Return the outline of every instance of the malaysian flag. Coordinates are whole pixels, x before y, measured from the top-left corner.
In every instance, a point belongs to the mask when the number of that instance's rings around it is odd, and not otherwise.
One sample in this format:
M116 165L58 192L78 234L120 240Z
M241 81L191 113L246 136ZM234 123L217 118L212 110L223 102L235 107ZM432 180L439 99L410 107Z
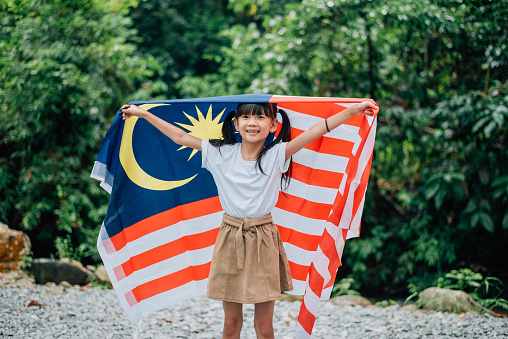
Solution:
M111 194L108 210L98 238L98 249L121 304L132 323L146 315L191 297L205 294L213 248L223 214L213 179L209 172L201 167L201 155L198 151L177 145L144 120L133 117L123 121L119 110L103 142L92 172L92 177L101 181L101 186ZM296 330L297 338L310 337L317 313L319 301L330 297L346 238L359 237L361 215L370 171L376 128L376 116L357 116L310 144L293 156L293 175L286 194L281 194L272 215L281 235L290 265L294 289L291 294L304 295ZM222 121L228 112L235 109L239 103L275 103L287 112L292 126L293 138L321 120L368 99L353 99L277 96L266 94L254 94L208 98L139 102L132 102L201 139L220 138Z

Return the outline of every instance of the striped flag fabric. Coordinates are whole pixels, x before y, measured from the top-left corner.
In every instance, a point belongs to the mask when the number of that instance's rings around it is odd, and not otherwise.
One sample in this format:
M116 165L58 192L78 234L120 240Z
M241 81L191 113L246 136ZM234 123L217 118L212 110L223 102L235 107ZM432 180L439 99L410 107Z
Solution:
M205 294L213 248L223 214L211 173L201 167L201 153L194 150L177 145L144 120L133 117L123 121L120 109L105 137L90 177L101 180L101 186L111 194L108 210L100 231L97 247L121 304L132 323L146 315L191 297ZM281 235L290 266L294 289L291 294L304 295L296 330L296 338L309 338L317 315L320 300L329 299L346 239L359 236L361 218L372 158L376 127L376 116L357 116L310 144L293 156L293 172L291 182L286 193L281 194L272 215ZM368 99L279 96L267 94L250 94L220 97L158 101L132 102L201 139L219 138L223 118L240 103L275 103L287 112L291 122L293 138L325 118Z

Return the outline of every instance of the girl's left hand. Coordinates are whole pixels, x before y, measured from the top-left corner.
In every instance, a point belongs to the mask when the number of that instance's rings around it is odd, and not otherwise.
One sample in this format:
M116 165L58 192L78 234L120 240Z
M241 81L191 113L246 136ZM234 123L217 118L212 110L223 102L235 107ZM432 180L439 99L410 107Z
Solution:
M373 116L375 111L376 111L380 110L378 106L370 102L366 101L363 102L354 106L351 106L351 110L353 111L354 115L358 115L360 114L364 115Z

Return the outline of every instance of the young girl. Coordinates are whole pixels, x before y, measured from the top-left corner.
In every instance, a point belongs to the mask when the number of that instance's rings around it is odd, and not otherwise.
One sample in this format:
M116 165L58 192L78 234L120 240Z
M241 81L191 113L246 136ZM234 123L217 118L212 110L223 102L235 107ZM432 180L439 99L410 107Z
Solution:
M210 171L217 186L220 202L225 213L217 238L212 260L206 297L222 301L225 316L224 321L223 338L240 338L243 319L242 303L255 303L254 327L258 338L274 338L272 321L275 301L280 299L281 292L292 290L292 281L287 259L278 230L273 222L270 214L277 202L280 189L288 186L291 164L291 156L311 142L358 114L373 115L377 106L369 102L362 102L318 123L292 140L290 138L290 122L284 110L277 110L276 104L241 104L226 116L222 128L223 138L219 140L202 140L134 105L123 105L122 110L124 120L132 116L144 118L177 144L193 148L202 152L202 166ZM268 135L276 131L278 125L277 112L281 114L283 122L278 137L265 146ZM241 138L241 142L237 144L233 123Z

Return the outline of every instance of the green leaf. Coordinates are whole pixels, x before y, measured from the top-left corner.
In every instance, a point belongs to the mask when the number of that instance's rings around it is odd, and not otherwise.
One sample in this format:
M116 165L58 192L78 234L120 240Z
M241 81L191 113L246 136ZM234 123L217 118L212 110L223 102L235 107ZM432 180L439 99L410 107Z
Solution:
M501 186L508 185L508 175L504 175L506 176L502 176L495 179L492 184L493 187L497 186Z
M482 225L487 231L491 233L494 232L494 223L492 219L487 213L483 212L479 212L478 214L479 216L479 220Z
M452 184L452 190L456 199L461 200L464 198L464 193L462 187L458 184Z
M450 173L446 173L443 177L444 181L448 183L451 183L452 178L452 174Z
M435 203L436 209L440 210L441 208L447 193L447 191L443 189L439 191L435 198Z
M502 221L502 226L504 230L507 230L508 228L508 211L507 211L504 216L504 217Z
M474 228L475 228L478 223L479 219L479 212L477 212L473 214L472 213L470 221L471 223L471 227Z
M439 181L435 181L433 185L425 190L425 195L426 199L430 200L431 198L435 196L440 187L440 183Z
M463 173L457 172L453 172L451 173L450 174L451 178L452 178L458 181L465 181L465 175Z
M481 127L489 120L489 117L484 117L480 119L475 123L475 124L472 129L473 134L474 133L478 132Z
M466 207L463 211L464 214L469 214L476 210L477 208L476 204L475 204L474 200L470 200L466 206Z

